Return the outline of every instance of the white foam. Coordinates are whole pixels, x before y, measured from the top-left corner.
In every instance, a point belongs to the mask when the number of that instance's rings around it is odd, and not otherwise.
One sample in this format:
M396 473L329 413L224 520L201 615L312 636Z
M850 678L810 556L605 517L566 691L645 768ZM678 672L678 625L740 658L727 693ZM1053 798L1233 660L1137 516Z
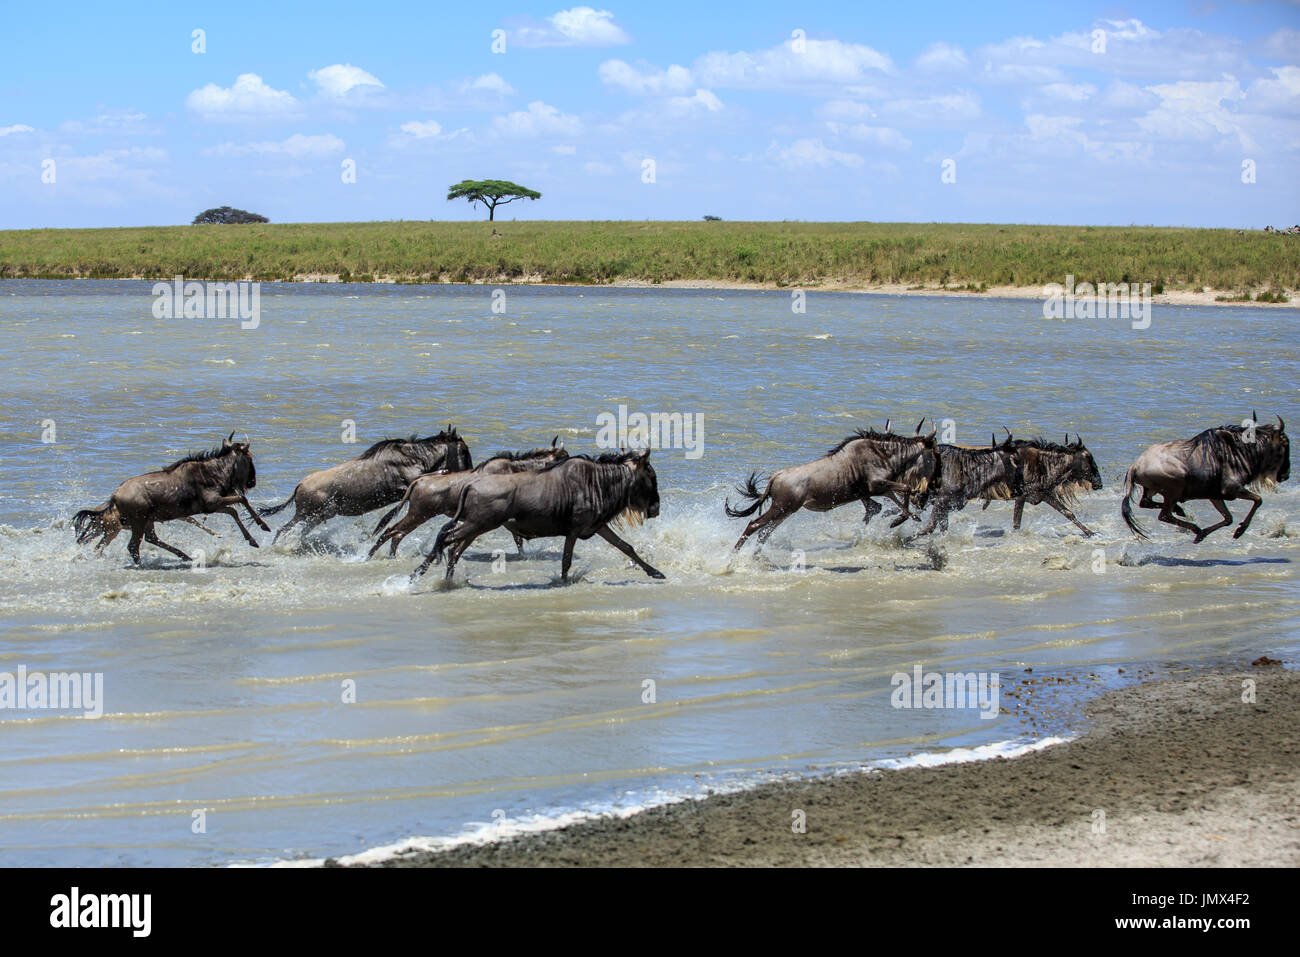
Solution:
M791 772L766 772L728 783L703 783L689 791L655 791L645 799L616 806L594 806L590 808L499 819L489 823L473 822L460 834L448 837L412 837L334 859L341 865L371 865L409 854L443 851L462 846L480 846L527 834L556 830L589 821L626 819L651 808L701 799L709 795L738 793L767 783L801 780L808 775ZM835 775L917 767L931 767L999 758L1013 758L1072 740L1067 737L1053 736L1035 740L1021 738L973 747L921 753L904 758L886 759L836 770ZM269 866L287 868L316 867L325 863L323 858L276 861Z

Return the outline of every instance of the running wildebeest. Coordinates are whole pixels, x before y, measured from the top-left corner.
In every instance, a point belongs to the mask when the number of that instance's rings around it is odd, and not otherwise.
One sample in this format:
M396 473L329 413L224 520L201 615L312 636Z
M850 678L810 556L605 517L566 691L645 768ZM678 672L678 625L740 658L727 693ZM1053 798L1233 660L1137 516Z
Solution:
M303 536L322 523L338 515L355 516L395 503L401 498L412 481L422 474L442 469L461 471L473 468L469 448L450 424L447 429L427 438L386 439L376 443L355 458L309 475L300 482L286 503L261 510L261 516L274 515L291 504L297 505L293 518L279 529L272 541L272 546L289 529L299 522L304 523Z
M233 442L233 431L222 445L207 452L193 454L160 470L131 478L119 485L103 508L78 511L72 520L78 541L83 542L95 534L106 532L101 547L111 541L122 527L131 529L128 551L136 565L140 562L140 543L142 539L187 561L192 560L186 553L161 541L155 532L155 523L205 514L226 514L233 518L247 541L255 548L259 545L243 524L233 506L243 505L253 520L264 530L270 530L249 504L244 492L256 486L256 474L248 442Z
M1237 539L1245 532L1262 501L1256 491L1269 489L1290 477L1289 439L1280 415L1277 426L1260 425L1252 412L1252 424L1207 429L1192 438L1152 445L1140 455L1126 475L1121 511L1125 523L1140 539L1149 537L1131 514L1131 496L1136 485L1143 489L1138 507L1159 509L1158 520L1192 531L1198 544L1211 533L1234 522L1225 502L1242 498L1254 503L1232 536ZM1179 502L1208 499L1222 517L1222 521L1205 529L1174 516L1188 517ZM1163 497L1159 503L1151 497L1157 492Z
M391 541L390 557L395 557L398 546L404 537L434 516L455 514L462 482L477 475L539 470L552 463L569 457L567 450L558 443L558 434L549 447L541 447L522 452L503 452L485 461L471 471L438 471L420 476L413 481L398 505L382 517L375 530L375 535L383 531L366 558L372 557L386 542ZM408 502L410 508L404 517L385 531L385 527ZM521 555L523 551L523 539L515 534L515 544Z
M758 491L756 471L737 491L753 503L747 507L734 509L724 502L725 513L732 518L750 516L770 499L771 507L751 520L732 550L737 553L752 534L758 534L757 553L779 524L802 508L823 513L853 501L862 501L866 509L865 522L881 509L870 497L884 494L898 504L902 513L890 526L896 527L912 516L908 506L911 494L924 494L935 478L939 460L935 448L935 432L920 436L921 421L911 438L885 431L858 430L822 457L811 462L778 471L771 476L764 491Z
M1017 439L1013 443L1020 468L1021 484L1014 498L1013 529L1020 530L1025 504L1048 504L1074 523L1088 538L1095 534L1079 521L1070 509L1081 492L1100 489L1104 486L1094 458L1078 434L1074 443L1069 442L1067 433L1065 444L1052 443L1039 438L1031 440ZM987 496L982 509L987 509L991 499Z
M992 435L990 447L976 447L941 444L936 446L939 457L939 465L934 481L924 495L933 502L929 521L913 538L932 533L938 525L946 532L950 513L962 510L969 501L982 497L988 500L1009 500L1020 491L1022 485L1020 464L1012 438L1010 433L1000 446Z
M456 562L475 538L502 525L525 538L562 536L565 540L562 559L561 580L567 583L575 542L597 535L625 554L652 578L662 579L666 576L640 558L633 547L608 527L624 519L635 525L658 515L660 507L656 474L649 462L650 450L605 453L595 458L573 456L534 472L517 472L473 477L462 485L455 515L440 531L429 554L411 576L414 582L450 548L445 578L450 582Z

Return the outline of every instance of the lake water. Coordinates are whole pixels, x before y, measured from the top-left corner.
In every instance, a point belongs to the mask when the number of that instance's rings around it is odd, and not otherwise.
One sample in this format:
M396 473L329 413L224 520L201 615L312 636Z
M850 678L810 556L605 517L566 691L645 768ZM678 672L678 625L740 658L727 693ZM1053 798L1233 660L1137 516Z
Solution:
M1145 445L1258 413L1300 419L1296 310L1158 307L1146 331L1119 319L1046 320L1038 301L810 293L800 315L785 292L509 287L496 314L490 286L263 285L258 328L242 330L237 319L155 319L150 282L0 282L0 476L0 671L103 673L104 717L91 721L63 711L0 710L0 864L254 864L354 853L414 836L445 839L542 823L573 812L629 809L783 773L817 772L980 745L1026 743L1026 727L1016 715L890 707L891 675L912 669L1105 676L1128 664L1294 653L1298 646L1300 496L1291 482L1269 496L1242 540L1221 530L1201 546L1144 513L1155 541L1136 543L1118 518L1121 475ZM161 526L163 539L208 558L200 572L145 544L143 566L131 567L121 536L101 558L73 543L71 513L102 503L117 484L240 431L249 435L258 470L255 504L282 502L307 472L352 457L376 439L457 424L476 458L561 437L572 452L596 452L597 416L619 408L702 416L704 452L655 451L663 513L626 536L668 579L652 582L597 538L577 546L578 583L559 586L559 541L534 541L525 560L491 561L514 548L504 531L480 539L445 590L437 568L414 590L406 581L441 521L406 539L396 560L363 561L378 514L332 521L307 538L253 550L223 516L206 520L218 538L186 525ZM906 545L879 519L864 528L860 505L786 521L760 558L726 564L744 522L724 517L723 500L746 474L812 460L859 426L913 425L951 419L959 442L981 443L1005 424L1019 436L1082 434L1101 466L1106 488L1082 498L1077 514L1100 535L1088 540L1048 507L1028 508L1023 531L1012 533L1010 504L966 508L932 547ZM351 420L358 444L341 441Z

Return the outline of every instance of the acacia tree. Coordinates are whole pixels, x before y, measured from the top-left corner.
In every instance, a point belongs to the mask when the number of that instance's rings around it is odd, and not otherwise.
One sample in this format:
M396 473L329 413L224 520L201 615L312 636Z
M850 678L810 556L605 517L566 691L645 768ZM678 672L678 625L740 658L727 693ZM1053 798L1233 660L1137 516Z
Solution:
M493 221L495 208L518 199L536 200L541 198L541 193L509 181L495 180L464 180L450 187L447 197L449 201L460 199L467 199L471 205L482 202L489 211L489 221Z

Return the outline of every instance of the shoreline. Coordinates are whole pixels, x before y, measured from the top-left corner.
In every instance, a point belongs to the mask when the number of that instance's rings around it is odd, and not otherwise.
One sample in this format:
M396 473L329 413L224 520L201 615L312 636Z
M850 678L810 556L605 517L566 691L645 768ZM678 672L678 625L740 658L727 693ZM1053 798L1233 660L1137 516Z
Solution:
M1300 673L1274 666L1244 664L1181 677L1143 681L1091 698L1083 707L1088 727L1078 738L1011 758L867 771L778 783L650 808L626 817L603 817L490 843L398 855L370 865L325 860L324 866L436 867L497 866L1297 866L1300 854ZM806 832L795 834L790 823L796 810L805 814ZM1254 681L1254 703L1241 701L1246 680Z
M619 279L604 283L590 283L547 281L541 276L466 281L385 276L364 281L352 279L345 283L338 274L296 274L292 279L256 280L247 275L238 281L283 284L329 284L433 286L462 285L511 287L526 286L590 289L676 289L726 291L755 291L804 292L1015 300L1044 300L1048 297L1041 286L989 286L980 291L960 288L919 286L902 284L860 284L843 280L824 280L809 283L787 284L710 279L653 280ZM1300 308L1300 297L1282 303L1239 299L1219 300L1217 296L1235 294L1234 290L1205 287L1199 290L1172 290L1149 296L1153 306ZM171 280L134 274L130 277L50 276L7 277L7 281L60 281L163 282ZM211 281L189 277L186 281Z

